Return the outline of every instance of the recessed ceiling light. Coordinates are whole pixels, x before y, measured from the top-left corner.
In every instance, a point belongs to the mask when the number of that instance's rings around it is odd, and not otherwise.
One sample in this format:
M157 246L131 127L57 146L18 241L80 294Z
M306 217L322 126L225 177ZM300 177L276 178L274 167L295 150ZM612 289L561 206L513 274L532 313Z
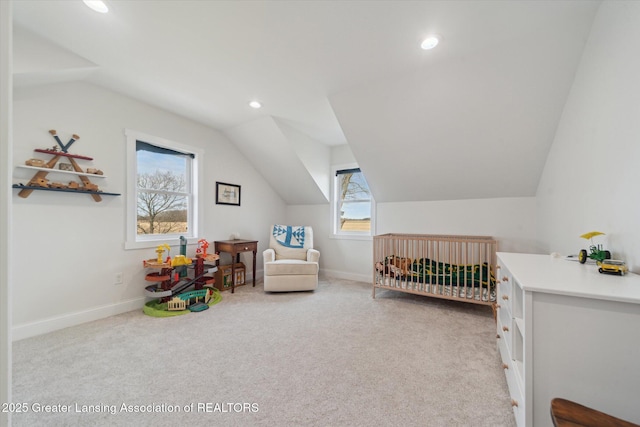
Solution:
M260 102L256 101L251 101L249 104L251 108L258 109L262 107L262 104Z
M429 50L435 48L438 44L440 40L440 37L436 35L431 35L424 39L421 44L421 48L425 50Z
M108 8L104 2L100 0L83 0L83 1L88 7L97 12L102 13L106 13L108 12Z

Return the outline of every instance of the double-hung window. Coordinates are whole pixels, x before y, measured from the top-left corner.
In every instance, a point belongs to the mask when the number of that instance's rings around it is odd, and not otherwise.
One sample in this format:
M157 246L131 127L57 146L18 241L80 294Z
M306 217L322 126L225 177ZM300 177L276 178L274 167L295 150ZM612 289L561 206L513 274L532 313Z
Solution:
M375 203L365 178L361 170L356 167L336 168L333 184L332 211L332 233L334 237L357 238L370 238L375 232Z
M162 243L175 244L181 236L195 239L198 235L198 170L199 150L174 142L133 131L127 130L128 189L127 210L127 248L148 247Z

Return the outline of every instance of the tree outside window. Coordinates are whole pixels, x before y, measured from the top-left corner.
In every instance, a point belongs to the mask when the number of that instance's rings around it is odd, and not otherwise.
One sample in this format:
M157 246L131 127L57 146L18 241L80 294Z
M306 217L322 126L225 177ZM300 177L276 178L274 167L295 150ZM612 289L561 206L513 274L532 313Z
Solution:
M178 152L139 141L137 141L137 232L137 236L176 234L187 234L189 230L191 203L191 155Z
M337 211L336 220L336 234L344 233L353 234L371 234L372 226L372 197L366 179L358 167L353 169L345 169L336 171L336 179L337 199L336 207Z

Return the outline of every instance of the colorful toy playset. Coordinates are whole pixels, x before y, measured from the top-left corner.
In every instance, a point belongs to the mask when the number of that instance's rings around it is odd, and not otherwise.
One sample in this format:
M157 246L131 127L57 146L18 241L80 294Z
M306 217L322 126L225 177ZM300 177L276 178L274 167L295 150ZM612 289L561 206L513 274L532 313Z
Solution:
M198 241L195 260L186 256L186 238L181 237L180 254L172 258L170 254L170 246L165 243L158 246L156 250L157 258L144 260L142 265L146 268L156 270L147 274L145 280L153 283L145 287L146 295L155 299L145 304L144 310L145 314L156 317L167 317L202 311L207 309L221 300L220 292L214 288L215 278L209 274L217 272L217 266L206 263L218 261L219 255L207 253L208 242L203 239ZM165 250L168 257L163 258Z

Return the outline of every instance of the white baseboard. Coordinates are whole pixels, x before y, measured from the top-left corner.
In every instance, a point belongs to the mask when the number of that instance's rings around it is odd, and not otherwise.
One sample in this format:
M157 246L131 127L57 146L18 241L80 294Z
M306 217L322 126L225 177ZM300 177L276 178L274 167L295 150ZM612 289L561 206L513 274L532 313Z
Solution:
M372 275L368 275L358 274L340 271L323 269L320 269L320 275L325 275L323 276L331 277L344 280L350 280L362 282L372 282Z
M86 310L45 319L25 324L14 326L12 329L12 335L13 341L15 341L40 335L73 326L127 312L140 309L144 306L146 299L142 297L113 304L105 305Z

